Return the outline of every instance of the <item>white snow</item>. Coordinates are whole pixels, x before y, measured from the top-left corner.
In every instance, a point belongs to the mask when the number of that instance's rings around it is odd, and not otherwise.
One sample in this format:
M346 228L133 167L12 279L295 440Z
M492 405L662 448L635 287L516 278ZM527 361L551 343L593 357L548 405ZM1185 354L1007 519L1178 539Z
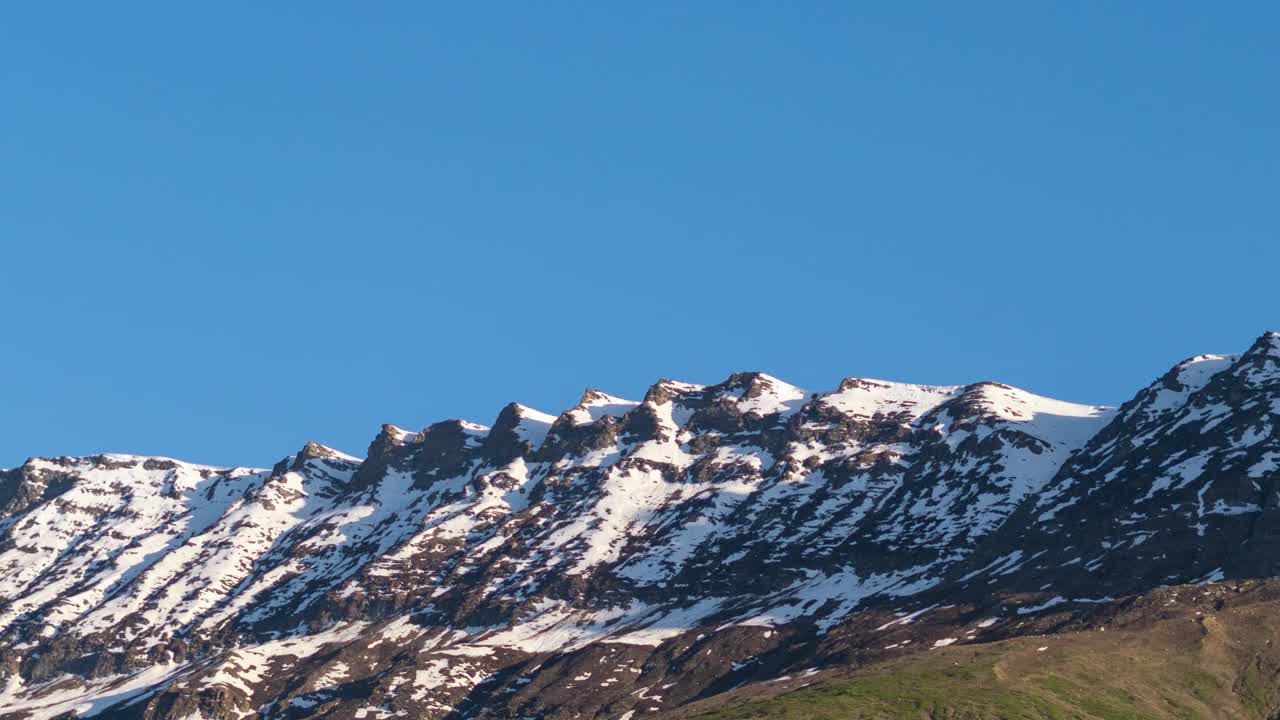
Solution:
M798 411L808 399L808 392L768 375L760 374L756 378L752 386L759 392L752 397L739 399L737 404L740 413L753 413L762 416L778 413L788 415Z
M533 449L540 447L551 426L557 419L553 416L523 405L516 405L516 413L520 420L516 428L518 438L528 443Z
M606 417L616 417L622 415L638 406L638 402L624 399L589 389L584 395L581 402L566 413L575 425L582 425L594 422Z
M0 693L0 711L7 715L22 712L28 720L49 720L70 713L78 717L94 717L112 705L136 698L140 699L178 675L184 666L162 664L128 675L109 676L86 682L75 676L69 675L46 684L27 688L11 683ZM23 697L17 695L16 690L23 690Z
M821 397L821 402L849 415L863 417L901 413L913 420L955 396L961 386L940 386L920 385L859 378L849 378L842 383L843 389Z
M1062 596L1057 596L1037 605L1017 608L1016 613L1019 615L1031 614L1037 612L1068 602L1066 598Z
M1180 363L1175 370L1177 383L1182 387L1175 389L1162 386L1158 387L1147 402L1140 408L1149 418L1181 408L1189 395L1201 389L1218 373L1228 368L1239 356L1235 355L1201 355Z

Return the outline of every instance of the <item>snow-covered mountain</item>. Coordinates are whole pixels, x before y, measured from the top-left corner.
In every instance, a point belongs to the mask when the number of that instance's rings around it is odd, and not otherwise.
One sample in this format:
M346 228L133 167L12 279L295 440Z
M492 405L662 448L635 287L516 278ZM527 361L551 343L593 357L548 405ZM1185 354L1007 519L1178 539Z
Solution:
M1239 356L1200 356L1179 364L1118 409L1071 404L991 382L940 388L851 377L832 392L809 392L762 373L743 373L710 387L661 380L638 402L591 390L558 417L512 403L488 426L452 419L417 432L384 425L362 460L313 443L268 469L204 467L167 459L113 455L34 459L0 477L0 717L242 718L246 717L461 718L646 718L743 684L796 676L908 649L1030 631L1043 614L1080 611L1157 585L1276 575L1280 526L1280 335L1271 332Z

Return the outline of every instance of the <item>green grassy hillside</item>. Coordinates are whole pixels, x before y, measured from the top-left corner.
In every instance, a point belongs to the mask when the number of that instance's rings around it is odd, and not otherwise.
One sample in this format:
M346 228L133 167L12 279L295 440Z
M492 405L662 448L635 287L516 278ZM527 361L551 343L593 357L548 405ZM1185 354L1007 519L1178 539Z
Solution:
M1280 602L1245 602L1227 606L1199 603L1182 605L1175 599L1163 604L1149 621L1050 636L1025 637L978 645L944 647L878 663L837 679L823 679L811 686L766 698L718 700L714 705L730 704L691 713L690 717L712 720L746 719L847 720L858 718L993 718L1134 720L1152 718L1277 718L1280 696Z

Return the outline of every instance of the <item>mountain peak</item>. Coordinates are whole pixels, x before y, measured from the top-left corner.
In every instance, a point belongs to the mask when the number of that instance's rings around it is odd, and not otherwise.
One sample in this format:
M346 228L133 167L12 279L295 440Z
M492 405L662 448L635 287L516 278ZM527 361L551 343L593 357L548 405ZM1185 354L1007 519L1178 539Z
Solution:
M701 393L707 386L667 379L661 379L649 388L644 397L642 404L655 405L661 405L681 396Z
M618 397L596 390L588 388L583 393L577 405L565 412L562 416L568 420L572 425L582 425L591 423L606 417L618 417L637 407L640 403Z
M820 402L850 416L869 418L878 415L891 415L900 414L912 418L920 417L954 396L960 390L960 386L933 386L854 377L842 379L836 392L821 396Z
M359 462L360 458L355 457L335 449L331 447L320 444L313 440L308 440L301 451L297 455L299 459L310 459L335 460L349 462Z
M498 465L503 465L521 455L535 451L541 445L557 418L517 403L511 403L503 408L486 437L484 443L486 457L492 462Z
M1244 353L1244 357L1263 356L1274 359L1280 359L1280 332L1274 331L1269 331L1258 337L1248 350Z
M736 395L739 411L764 416L778 414L789 415L799 410L810 397L806 391L762 372L749 372L747 373L736 373L718 387L733 391Z

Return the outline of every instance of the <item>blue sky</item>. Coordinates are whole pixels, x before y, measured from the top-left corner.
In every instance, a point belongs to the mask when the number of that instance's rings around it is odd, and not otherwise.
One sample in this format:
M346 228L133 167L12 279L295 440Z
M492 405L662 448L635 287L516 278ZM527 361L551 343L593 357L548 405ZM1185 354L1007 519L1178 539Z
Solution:
M1068 400L1117 404L1185 355L1243 350L1263 330L1280 327L1280 95L1277 3L755 3L222 3L202 7L165 3L29 4L0 8L0 468L34 455L135 452L217 463L269 464L313 438L360 455L383 421L417 427L452 416L488 423L509 400L557 413L589 386L636 399L659 376L714 383L735 370L761 369L813 390L854 375L943 384L995 379Z

